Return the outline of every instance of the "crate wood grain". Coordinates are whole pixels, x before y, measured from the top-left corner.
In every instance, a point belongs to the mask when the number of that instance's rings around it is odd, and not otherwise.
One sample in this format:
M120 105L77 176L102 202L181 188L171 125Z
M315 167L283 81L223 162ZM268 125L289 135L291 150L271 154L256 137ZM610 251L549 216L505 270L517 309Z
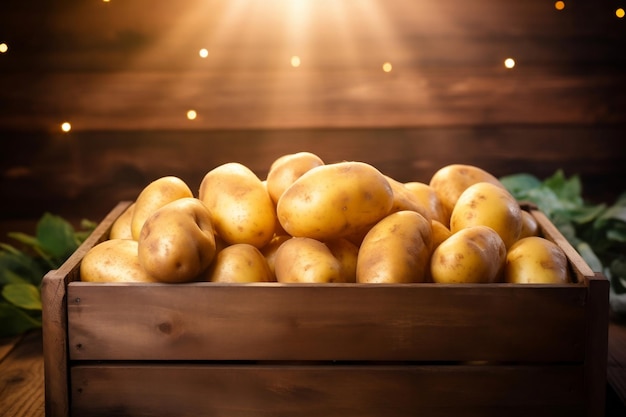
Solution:
M540 223L543 235L565 248L576 283L564 285L514 285L508 284L452 285L424 284L382 285L331 284L319 285L189 283L185 284L97 284L80 282L79 262L90 247L107 238L112 222L130 205L129 201L119 203L105 218L92 235L61 268L46 275L42 292L44 307L44 351L46 378L46 407L50 416L131 415L262 415L360 415L367 416L450 415L578 415L601 417L604 413L608 317L608 280L594 273L544 215L531 206L525 206Z
M583 372L581 365L537 366L444 365L435 366L403 365L290 365L268 364L263 365L151 364L140 365L124 363L79 365L72 368L72 415L86 416L133 416L137 415L189 417L272 417L417 416L547 416L584 416L585 388L581 383Z

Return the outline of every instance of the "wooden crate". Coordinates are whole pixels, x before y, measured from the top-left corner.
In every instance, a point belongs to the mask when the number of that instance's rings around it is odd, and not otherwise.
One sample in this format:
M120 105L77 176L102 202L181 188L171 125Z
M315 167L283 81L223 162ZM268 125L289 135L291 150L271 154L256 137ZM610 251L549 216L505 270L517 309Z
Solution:
M80 282L79 267L82 257L95 244L107 238L111 224L130 203L121 202L105 217L96 230L60 269L48 272L43 281L46 414L51 417L68 416L255 416L290 417L301 416L604 416L606 375L608 310L608 281L601 274L595 274L541 212L530 209L542 227L543 235L560 245L567 253L577 283L565 285L478 284L474 285L410 284L389 285L339 284L318 285L266 283L254 284L97 284Z

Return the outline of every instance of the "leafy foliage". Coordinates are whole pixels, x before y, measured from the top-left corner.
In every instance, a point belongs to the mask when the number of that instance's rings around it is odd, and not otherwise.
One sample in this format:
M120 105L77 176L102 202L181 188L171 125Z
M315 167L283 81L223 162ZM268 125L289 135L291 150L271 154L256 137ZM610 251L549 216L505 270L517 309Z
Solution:
M543 181L527 173L517 174L500 178L505 187L520 201L528 201L534 203L555 225L595 272L601 272L611 281L611 304L615 311L626 311L626 192L622 193L613 204L591 204L584 200L580 178L576 175L567 178L561 169Z
M83 221L81 225L82 230L76 231L72 225L64 219L46 212L38 221L35 236L31 236L20 232L12 232L7 235L19 243L20 249L13 245L0 243L0 337L15 335L33 329L41 327L42 321L42 305L40 287L43 276L50 270L59 268L63 263L95 228L95 224L89 221Z

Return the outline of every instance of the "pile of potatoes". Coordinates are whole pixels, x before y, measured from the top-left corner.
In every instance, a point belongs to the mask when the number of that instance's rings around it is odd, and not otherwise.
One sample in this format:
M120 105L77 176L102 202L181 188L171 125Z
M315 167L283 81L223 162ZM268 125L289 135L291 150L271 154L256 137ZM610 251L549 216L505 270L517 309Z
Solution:
M567 259L561 248L541 236L536 222L493 175L476 166L457 164L441 167L428 182L400 182L382 173L370 164L354 161L327 163L309 151L281 156L272 163L264 181L243 164L232 162L214 168L205 175L196 196L182 179L172 176L161 177L146 186L128 208L113 224L108 239L92 248L83 258L80 269L81 280L91 282L151 282L180 283L198 281L237 283L263 282L300 283L494 283L571 283Z

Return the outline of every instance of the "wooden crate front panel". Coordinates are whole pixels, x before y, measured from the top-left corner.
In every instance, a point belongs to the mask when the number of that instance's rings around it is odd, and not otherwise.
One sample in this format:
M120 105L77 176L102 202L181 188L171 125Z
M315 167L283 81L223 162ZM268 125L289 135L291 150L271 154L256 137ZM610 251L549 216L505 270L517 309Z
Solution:
M587 287L583 285L549 285L521 286L503 284L467 285L415 284L389 285L340 284L316 285L271 283L244 285L227 285L211 283L177 284L99 284L75 282L68 285L68 317L69 355L72 360L405 360L431 361L454 360L544 361L560 362L583 361L586 332L585 312Z
M72 391L71 416L110 416L245 417L360 416L407 416L534 416L584 416L583 367L573 365L559 366L386 366L328 365L316 366L244 365L166 365L98 364L73 367L71 371Z

